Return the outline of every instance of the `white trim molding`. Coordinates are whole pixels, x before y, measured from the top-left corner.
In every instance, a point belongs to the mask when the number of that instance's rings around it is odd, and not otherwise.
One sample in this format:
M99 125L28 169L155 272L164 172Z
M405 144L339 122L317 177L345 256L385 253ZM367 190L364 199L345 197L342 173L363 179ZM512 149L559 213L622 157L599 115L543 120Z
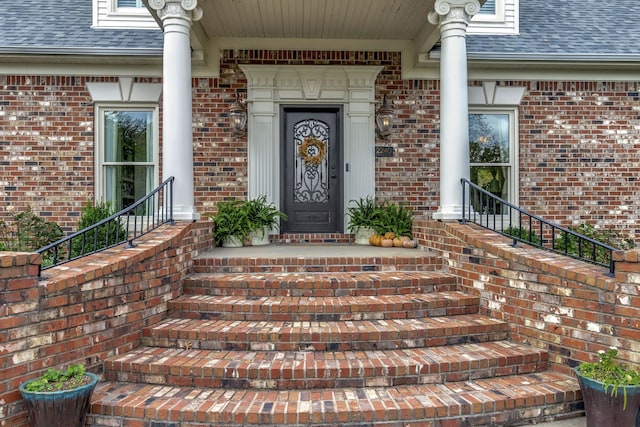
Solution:
M383 67L377 66L317 66L255 65L244 64L239 66L247 78L248 92L248 197L253 198L263 195L276 206L280 206L281 169L280 164L280 105L303 104L313 105L327 104L344 106L343 162L343 189L345 209L349 201L375 194L375 80Z

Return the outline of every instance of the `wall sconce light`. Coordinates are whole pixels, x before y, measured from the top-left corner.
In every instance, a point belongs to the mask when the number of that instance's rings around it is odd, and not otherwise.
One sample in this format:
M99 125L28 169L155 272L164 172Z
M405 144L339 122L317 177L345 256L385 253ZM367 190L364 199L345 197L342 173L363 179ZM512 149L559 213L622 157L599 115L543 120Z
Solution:
M240 101L236 94L236 100L231 106L229 110L229 114L230 122L234 136L242 136L246 133L247 115L247 111L245 105Z
M376 125L378 133L381 138L385 138L392 134L391 130L393 124L394 114L393 110L388 102L385 93L381 107L377 110L376 115Z

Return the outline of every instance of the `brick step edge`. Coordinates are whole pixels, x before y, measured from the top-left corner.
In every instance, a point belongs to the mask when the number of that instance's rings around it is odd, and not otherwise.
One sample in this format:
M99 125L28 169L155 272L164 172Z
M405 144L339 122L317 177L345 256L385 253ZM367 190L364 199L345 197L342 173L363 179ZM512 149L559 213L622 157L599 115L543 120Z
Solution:
M471 381L384 388L356 388L313 390L222 390L218 389L164 386L130 383L100 382L93 393L90 425L114 425L99 422L122 419L122 425L132 425L141 419L146 423L176 423L182 427L203 426L294 425L362 425L398 426L415 421L425 426L464 425L516 425L550 420L556 416L566 418L568 414L581 415L581 395L575 378L552 372L538 374L512 376Z
M367 272L358 271L349 273L340 272L326 273L308 273L304 272L272 273L196 273L184 279L183 287L185 294L213 295L287 296L307 297L316 296L339 296L392 295L412 293L424 293L442 291L452 291L457 289L457 281L455 276L440 272L409 272L405 271Z
M169 316L174 318L236 320L247 321L326 321L419 318L479 313L479 297L457 292L372 296L316 297L290 297L286 296L268 297L189 295L185 295L168 302Z
M125 354L107 359L104 365L105 380L127 382L145 382L150 384L221 388L257 388L278 390L353 387L381 387L461 381L546 371L548 356L546 352L524 345L501 341L489 343L419 349L355 352L249 352L190 350L142 347Z
M149 346L221 350L256 351L260 350L293 351L308 350L323 351L373 350L426 347L503 340L508 337L508 323L479 314L466 315L413 319L373 320L324 322L262 322L184 319L167 319L143 330L142 345Z
M399 256L386 256L381 252L381 256L355 257L350 256L328 257L255 257L249 258L243 257L221 258L204 256L194 260L194 272L199 273L215 272L222 273L238 273L283 272L354 272L367 271L371 272L378 271L434 271L442 267L442 259L432 253L421 253L417 255Z

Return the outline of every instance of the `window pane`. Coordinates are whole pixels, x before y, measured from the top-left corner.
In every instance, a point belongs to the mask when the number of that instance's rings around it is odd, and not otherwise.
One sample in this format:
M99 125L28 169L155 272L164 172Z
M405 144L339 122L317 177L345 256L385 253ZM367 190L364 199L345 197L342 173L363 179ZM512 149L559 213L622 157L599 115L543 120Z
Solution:
M152 120L153 114L149 111L105 111L105 145L104 160L107 162L149 162L153 161L152 145Z
M470 169L470 175L471 181L486 190L504 200L509 201L509 178L510 168L506 166L472 166ZM502 207L500 203L494 203L487 198L481 198L473 202L474 208L477 212L484 213L502 213Z
M118 8L127 7L134 8L138 8L142 7L142 1L140 0L117 0L117 6Z
M116 210L129 206L149 193L153 188L153 166L119 165L121 166L106 166L105 169L106 192L107 200L111 201Z
M470 161L472 164L477 163L509 163L510 159L509 150L509 114L469 114L469 129Z
M496 13L496 3L495 5L496 0L487 0L481 7L480 11L477 13L482 14L495 15Z

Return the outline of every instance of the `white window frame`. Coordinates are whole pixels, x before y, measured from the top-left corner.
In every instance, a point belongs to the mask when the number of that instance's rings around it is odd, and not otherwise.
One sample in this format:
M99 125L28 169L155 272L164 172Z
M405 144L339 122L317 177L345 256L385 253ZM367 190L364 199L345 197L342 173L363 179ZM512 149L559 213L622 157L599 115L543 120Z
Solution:
M158 24L149 11L144 5L140 7L118 7L118 0L93 0L93 28L118 29L159 29Z
M469 106L469 114L500 114L509 116L509 170L510 168L508 187L508 197L507 201L512 204L518 206L519 202L519 142L518 138L519 132L519 128L518 107L512 106ZM471 163L470 166L489 165L487 164Z
M153 141L153 151L152 162L147 163L154 166L152 189L159 185L159 175L160 171L159 156L160 145L159 128L159 108L158 104L152 103L130 104L132 103L96 103L94 112L95 117L95 200L106 201L106 176L105 167L109 165L104 161L105 143L105 133L104 112L113 110L122 111L152 111L153 115L152 135ZM142 163L136 162L137 166Z
M495 14L482 14L478 13L473 16L467 30L467 34L508 34L515 35L519 34L519 0L495 0Z

